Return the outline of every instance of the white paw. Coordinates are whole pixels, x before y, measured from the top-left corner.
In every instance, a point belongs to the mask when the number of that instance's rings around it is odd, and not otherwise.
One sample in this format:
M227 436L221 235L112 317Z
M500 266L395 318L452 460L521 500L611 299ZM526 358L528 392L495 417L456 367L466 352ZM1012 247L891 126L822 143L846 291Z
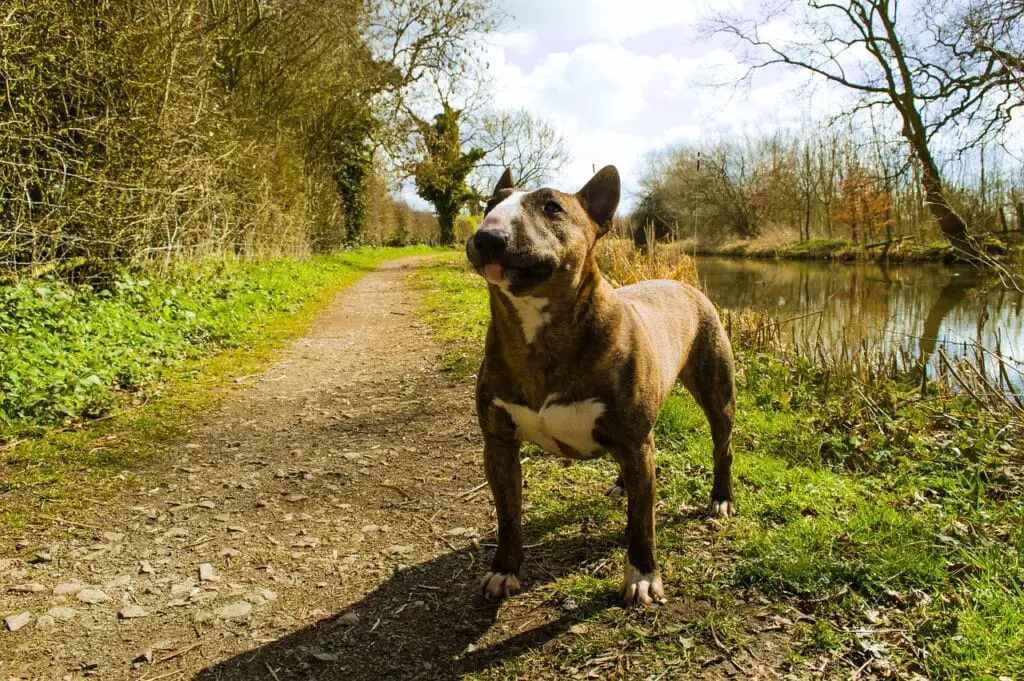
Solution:
M481 589L484 596L490 599L499 599L511 596L520 591L520 586L517 576L503 573L487 572L481 582Z
M731 501L720 501L712 500L709 508L709 512L712 516L724 518L728 518L736 515L735 504Z
M616 483L608 487L605 492L605 495L612 498L620 498L626 496L626 491L623 486Z
M655 573L641 573L633 566L627 562L622 597L624 603L628 606L640 603L647 605L666 602L663 586L660 577Z

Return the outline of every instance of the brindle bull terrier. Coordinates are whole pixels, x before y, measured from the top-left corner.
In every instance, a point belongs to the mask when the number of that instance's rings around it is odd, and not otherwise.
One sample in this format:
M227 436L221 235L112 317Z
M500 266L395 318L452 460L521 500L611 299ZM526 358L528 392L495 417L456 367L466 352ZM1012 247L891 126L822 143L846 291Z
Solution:
M609 230L620 196L620 177L613 165L601 169L575 196L547 188L529 192L515 188L508 169L499 180L478 230L467 242L467 258L489 284L491 319L477 385L478 420L483 433L485 473L497 508L498 547L480 587L489 599L516 594L523 555L521 523L522 483L519 449L525 439L554 454L587 460L609 452L621 468L619 479L608 492L628 495L627 560L622 596L626 604L664 602L664 590L656 564L654 439L653 428L661 405L679 378L708 418L714 443L714 474L710 511L724 518L733 515L731 432L734 420L734 368L730 342L713 305L698 289L675 281L653 280L616 289L600 273L595 257L596 241Z

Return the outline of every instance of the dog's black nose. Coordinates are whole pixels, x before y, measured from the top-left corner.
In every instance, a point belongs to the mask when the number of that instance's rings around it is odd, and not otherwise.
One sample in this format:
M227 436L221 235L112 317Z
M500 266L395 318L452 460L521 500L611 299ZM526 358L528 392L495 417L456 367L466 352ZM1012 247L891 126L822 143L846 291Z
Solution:
M507 232L500 230L487 229L489 230L480 230L475 233L473 237L473 245L483 263L493 262L499 258L506 250L508 245L509 237Z

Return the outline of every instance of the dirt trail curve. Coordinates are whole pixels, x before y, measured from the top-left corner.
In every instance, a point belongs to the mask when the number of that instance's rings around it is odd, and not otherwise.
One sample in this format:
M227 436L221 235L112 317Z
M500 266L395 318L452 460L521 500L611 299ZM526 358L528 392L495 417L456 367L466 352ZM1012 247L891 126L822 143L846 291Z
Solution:
M310 332L247 388L199 421L186 440L171 449L167 461L145 475L146 485L99 509L69 536L65 531L26 537L16 558L0 561L0 612L32 614L20 629L0 632L0 677L137 679L448 678L456 671L478 668L498 656L461 654L496 622L497 609L472 596L486 550L475 543L493 524L487 493L463 494L483 481L470 383L455 383L434 370L440 350L415 314L416 296L402 284L406 273L427 260L413 259L386 264L344 292Z

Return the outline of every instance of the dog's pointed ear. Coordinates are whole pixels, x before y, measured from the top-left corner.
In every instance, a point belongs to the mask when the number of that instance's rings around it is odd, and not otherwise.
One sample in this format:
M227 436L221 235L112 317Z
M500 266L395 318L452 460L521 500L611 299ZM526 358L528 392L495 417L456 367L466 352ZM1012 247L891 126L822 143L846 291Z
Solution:
M494 188L492 195L496 195L501 191L514 188L514 183L511 168L506 168Z
M612 220L618 205L620 197L620 176L615 166L609 165L597 172L576 195L578 199L589 216L600 228L599 235L603 235L611 228Z

